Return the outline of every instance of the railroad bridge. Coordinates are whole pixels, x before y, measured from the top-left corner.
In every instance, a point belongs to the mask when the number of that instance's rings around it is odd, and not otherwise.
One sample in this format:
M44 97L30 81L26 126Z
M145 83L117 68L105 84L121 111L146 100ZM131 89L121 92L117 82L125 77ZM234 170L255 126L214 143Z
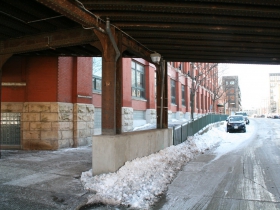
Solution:
M202 0L180 1L152 1L104 0L100 1L92 0L37 0L21 1L0 0L0 72L7 65L22 65L20 59L31 57L39 62L41 56L62 57L95 57L102 56L103 60L102 71L102 134L116 135L121 133L122 119L121 114L123 87L122 58L143 58L156 66L161 76L157 78L157 91L163 94L157 94L157 121L157 128L167 128L167 107L166 62L194 62L227 63L266 64L278 65L280 61L280 2L275 0ZM90 98L78 96L76 91L71 99L73 103L87 102ZM18 86L25 85L18 82ZM16 74L16 70L10 74ZM48 72L48 68L43 71Z

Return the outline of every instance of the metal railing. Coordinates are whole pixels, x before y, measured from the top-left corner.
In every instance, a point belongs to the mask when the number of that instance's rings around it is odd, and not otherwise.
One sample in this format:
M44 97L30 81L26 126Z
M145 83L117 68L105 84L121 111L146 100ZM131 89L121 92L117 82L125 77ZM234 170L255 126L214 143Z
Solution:
M192 121L179 125L173 127L173 145L177 145L185 141L186 141L189 136L192 136L198 132L203 128L210 124L226 120L226 119L228 116L229 115L213 114L209 114L204 116L203 116Z

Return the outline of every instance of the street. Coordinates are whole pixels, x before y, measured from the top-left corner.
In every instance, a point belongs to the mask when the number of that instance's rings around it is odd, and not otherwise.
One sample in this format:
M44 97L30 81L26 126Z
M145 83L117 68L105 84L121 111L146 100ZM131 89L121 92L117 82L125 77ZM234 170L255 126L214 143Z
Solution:
M280 209L280 196L279 192L280 182L279 173L280 175L280 169L279 165L280 161L280 119L255 118L251 119L251 123L247 127L247 133L242 135L248 135L249 131L252 135L234 150L217 158L217 152L219 148L215 148L208 152L199 156L185 165L174 180L169 186L166 195L152 209L189 209L230 210L228 209L237 210L270 209L268 210ZM240 134L234 133L229 134L241 138ZM225 142L220 144L227 144Z
M250 120L246 133L225 133L225 124L215 130L218 135L209 135L210 131L203 135L207 136L206 140L221 137L223 140L211 149L199 155L184 165L172 182L168 185L168 189L156 204L149 208L154 210L167 209L225 210L252 210L256 209L269 210L280 209L280 197L279 192L280 182L279 175L280 169L279 165L280 161L280 119L255 118ZM88 170L91 166L91 147L82 147L57 151L28 152L24 151L3 151L3 156L0 162L0 201L2 209L78 209L87 202L89 193L83 188L79 179L82 172ZM123 206L104 206L89 206L81 209L127 209ZM129 192L119 190L114 194L119 195ZM131 179L128 174L127 179L123 178L123 182ZM146 182L155 187L154 182ZM140 179L136 179L137 183L141 184ZM205 142L201 139L195 142ZM156 178L160 175L154 172ZM146 170L142 166L141 171ZM134 188L130 188L132 194Z

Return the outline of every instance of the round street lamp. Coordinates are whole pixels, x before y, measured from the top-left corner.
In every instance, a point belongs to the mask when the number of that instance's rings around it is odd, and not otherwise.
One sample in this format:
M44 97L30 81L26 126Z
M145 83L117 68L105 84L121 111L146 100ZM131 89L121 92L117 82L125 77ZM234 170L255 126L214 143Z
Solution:
M161 57L162 56L158 53L157 52L150 54L151 60L155 63L159 64Z

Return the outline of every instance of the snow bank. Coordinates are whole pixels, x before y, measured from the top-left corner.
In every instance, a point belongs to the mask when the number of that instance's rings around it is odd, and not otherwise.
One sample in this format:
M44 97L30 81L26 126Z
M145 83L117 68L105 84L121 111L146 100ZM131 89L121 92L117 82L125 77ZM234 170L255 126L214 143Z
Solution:
M185 163L193 159L195 155L201 153L210 148L223 139L224 135L226 135L224 126L215 128L202 135L197 135L189 139L185 142L176 146L172 146L146 157L136 159L128 162L115 173L102 174L97 176L92 176L92 171L83 172L81 178L84 188L92 193L88 198L88 204L101 203L111 205L122 205L136 209L147 209L158 200L160 196L167 190L167 186L175 177L177 173Z

